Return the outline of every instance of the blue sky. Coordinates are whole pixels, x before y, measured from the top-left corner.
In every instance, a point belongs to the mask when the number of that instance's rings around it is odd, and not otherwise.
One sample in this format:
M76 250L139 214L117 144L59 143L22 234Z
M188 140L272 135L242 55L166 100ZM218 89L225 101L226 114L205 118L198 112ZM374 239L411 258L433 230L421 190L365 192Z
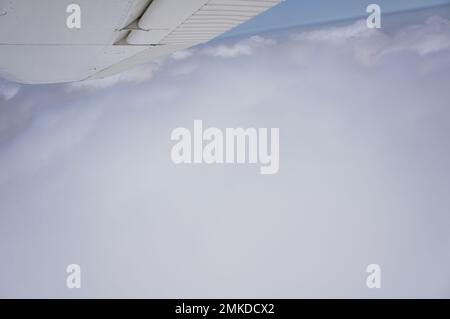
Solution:
M307 0L286 0L278 6L259 16L253 20L231 31L227 36L287 27L314 24L362 16L366 14L366 9L369 4L376 3L380 5L385 13L399 12L413 9L431 7L439 5L450 4L450 0L347 0L317 0L313 1Z

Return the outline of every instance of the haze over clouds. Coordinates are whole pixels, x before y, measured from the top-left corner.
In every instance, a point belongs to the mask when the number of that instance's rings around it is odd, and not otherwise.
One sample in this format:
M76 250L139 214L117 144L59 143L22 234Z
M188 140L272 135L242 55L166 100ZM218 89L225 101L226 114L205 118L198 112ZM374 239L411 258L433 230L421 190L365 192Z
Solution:
M18 85L8 83L4 83L0 82L0 96L2 99L7 101L13 98L19 92L20 88L20 86Z
M450 89L450 20L436 15L417 25L406 25L391 33L367 29L363 21L308 30L292 30L239 39L228 39L184 51L109 79L61 85L20 87L2 81L0 88L0 297L232 297L236 298L365 297L450 297L450 235L447 228L450 223ZM212 127L280 127L280 172L274 176L260 176L257 165L177 166L170 161L170 132L177 127L191 128L195 118ZM367 264L378 263L383 268L382 290L368 290L365 285ZM82 265L82 290L67 290L65 267L73 262Z

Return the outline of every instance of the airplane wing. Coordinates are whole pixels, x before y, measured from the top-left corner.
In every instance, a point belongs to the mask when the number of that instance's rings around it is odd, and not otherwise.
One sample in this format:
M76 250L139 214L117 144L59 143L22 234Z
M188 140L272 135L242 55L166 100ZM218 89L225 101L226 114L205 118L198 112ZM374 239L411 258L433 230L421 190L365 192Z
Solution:
M0 0L0 77L20 83L35 84L68 82L107 77L161 56L206 42L252 18L283 0L74 0Z

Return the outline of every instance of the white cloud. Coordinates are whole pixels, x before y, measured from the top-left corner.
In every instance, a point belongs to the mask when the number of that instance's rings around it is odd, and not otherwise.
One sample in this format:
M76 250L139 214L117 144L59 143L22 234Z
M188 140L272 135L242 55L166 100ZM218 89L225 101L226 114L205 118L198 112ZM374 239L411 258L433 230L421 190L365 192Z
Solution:
M79 82L75 82L67 84L67 88L69 92L87 89L90 90L96 90L108 88L116 85L122 83L140 83L145 82L151 79L156 71L160 68L163 60L156 60L150 63L138 66L124 72L108 77L101 79L88 80Z
M324 42L327 44L341 44L357 38L370 38L380 33L377 29L368 29L364 20L360 20L352 24L343 26L334 26L330 27L328 26L318 30L308 31L303 32L294 37L300 41Z
M234 44L230 45L221 44L219 45L207 47L203 51L204 54L216 57L231 58L235 58L241 56L249 56L254 53L255 49L259 49L267 46L271 46L276 44L276 40L272 39L265 38L261 36L254 36L240 41Z
M420 25L416 25L406 28L397 34L392 40L391 46L385 49L384 53L389 53L397 51L403 51L403 50L416 52L422 56L450 49L450 21L446 19L436 16L434 16L427 19L425 23Z
M183 50L176 52L172 54L172 58L175 60L184 60L188 58L193 56L194 52L194 50L192 49L187 49Z
M172 76L184 76L192 74L196 69L197 69L198 65L193 63L186 63L173 68L175 69L173 69L170 73Z
M324 27L318 30L303 32L292 37L296 41L300 44L300 49L304 48L308 52L310 46L322 45L324 50L337 50L340 52L351 52L353 57L359 62L364 65L371 66L380 60L398 52L408 52L415 53L422 56L450 49L450 21L438 16L432 16L423 23L418 25L414 25L403 28L393 35L387 35L382 30L374 29L368 29L364 20L361 20L349 25L344 26Z
M7 101L10 100L16 96L20 90L20 86L18 85L12 84L0 83L0 97Z
M67 92L67 86L22 87L20 103L33 105L35 111L27 113L29 125L20 126L13 137L0 139L0 265L1 297L134 297L184 298L232 296L236 298L373 297L373 292L365 288L365 267L370 263L380 263L387 278L396 278L377 292L376 297L448 297L450 259L448 248L450 157L449 99L450 53L445 45L435 43L449 32L446 20L434 18L422 23L420 27L404 27L392 34L362 30L361 24L302 32L293 39L283 34L259 37L195 49L189 58L167 59L155 72L147 66L112 80L114 87L101 83L102 91L90 90ZM213 127L280 127L280 175L262 179L255 166L175 166L170 160L170 131L179 126L190 127L196 118ZM88 284L80 291L68 291L60 281L66 265L76 262L86 269ZM0 108L6 123L21 115L21 104L13 108ZM429 64L436 65L424 75L420 70Z

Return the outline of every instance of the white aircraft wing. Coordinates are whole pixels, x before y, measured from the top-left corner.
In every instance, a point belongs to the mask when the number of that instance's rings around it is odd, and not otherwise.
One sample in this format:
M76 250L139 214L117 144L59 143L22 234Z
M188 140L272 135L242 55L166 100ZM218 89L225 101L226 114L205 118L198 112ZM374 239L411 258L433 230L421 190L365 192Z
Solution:
M109 76L164 55L208 41L252 18L283 0L74 0L0 0L0 77L17 82L31 84L70 82Z

